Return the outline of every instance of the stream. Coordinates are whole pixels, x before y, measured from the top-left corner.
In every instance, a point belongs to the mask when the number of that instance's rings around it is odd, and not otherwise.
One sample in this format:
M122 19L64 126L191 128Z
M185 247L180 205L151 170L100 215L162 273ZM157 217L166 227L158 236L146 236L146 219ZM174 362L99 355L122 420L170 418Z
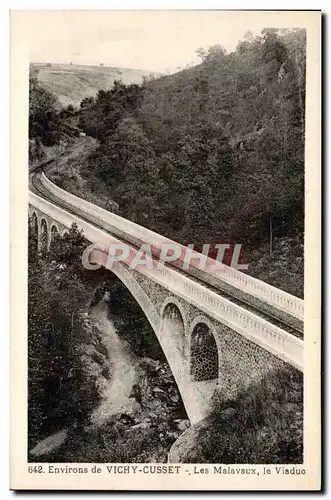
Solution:
M109 354L109 359L114 360L112 367L110 379L104 387L102 400L100 404L93 412L91 416L91 422L92 426L99 427L109 420L110 417L116 414L131 413L137 409L137 403L130 395L136 376L136 368L137 360L130 352L129 345L124 341L119 338L113 323L108 316L108 307L105 301L101 300L98 304L91 308L90 316L94 324L103 335L105 344ZM42 440L30 451L31 455L36 456L44 455L58 448L66 441L68 434L67 429L63 429Z
M136 407L135 401L129 397L136 377L136 371L135 367L137 361L130 351L128 344L119 338L113 323L108 316L108 307L105 301L103 300L91 309L90 316L98 330L104 334L104 341L107 347L109 354L109 359L114 360L112 367L110 382L104 391L103 400L93 413L91 419L92 423L98 426L103 424L113 415L121 413L131 413Z

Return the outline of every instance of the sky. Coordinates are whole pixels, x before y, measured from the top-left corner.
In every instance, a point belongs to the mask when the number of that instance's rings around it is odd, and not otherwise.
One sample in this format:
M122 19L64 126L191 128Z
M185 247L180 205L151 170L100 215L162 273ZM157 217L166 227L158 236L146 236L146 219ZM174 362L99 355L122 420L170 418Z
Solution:
M281 16L276 12L260 12L197 11L58 11L25 11L25 24L30 42L30 61L35 62L72 63L77 64L114 66L148 70L164 73L176 71L181 67L199 62L194 50L200 47L207 48L215 44L220 44L229 52L234 50L238 41L244 37L245 31L249 30L258 35L264 27L296 27L295 18Z

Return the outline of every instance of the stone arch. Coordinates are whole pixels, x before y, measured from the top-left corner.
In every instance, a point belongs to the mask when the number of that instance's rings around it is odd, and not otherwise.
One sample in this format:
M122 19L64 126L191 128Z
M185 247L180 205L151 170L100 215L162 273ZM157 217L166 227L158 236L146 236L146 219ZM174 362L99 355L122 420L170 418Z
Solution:
M189 359L185 360L185 357L174 346L171 342L165 342L162 333L162 324L160 312L153 302L154 297L153 292L149 296L135 275L135 271L130 270L126 266L119 262L114 262L111 267L105 266L109 271L116 275L128 290L136 301L149 322L163 351L173 375L179 391L186 411L191 423L197 423L207 415L209 411L209 404L215 390L217 380L211 380L202 386L192 382L189 372ZM182 314L182 308L179 302L173 297L166 299L160 311L165 312L168 304L177 305ZM103 265L101 257L94 260L90 263ZM184 324L186 325L185 315L183 315ZM207 317L204 321L208 322Z
M171 342L165 342L162 333L162 325L161 316L149 297L135 277L124 265L119 262L115 262L109 270L118 277L130 292L137 302L148 320L163 351L173 375L179 391L188 416L191 421L192 410L191 406L194 404L191 398L188 398L186 393L188 380L186 363L184 362L183 357Z
M193 380L197 382L211 380L219 379L220 368L219 355L220 350L212 323L206 318L206 317L200 316L193 321L190 330L190 374Z
M173 347L179 351L180 355L185 357L185 334L187 330L186 320L180 303L174 296L166 299L162 307L161 314L161 320L160 335L164 342L171 342Z
M40 222L40 240L39 238L40 244L40 250L45 252L48 250L49 238L49 230L47 222L45 218L42 218Z

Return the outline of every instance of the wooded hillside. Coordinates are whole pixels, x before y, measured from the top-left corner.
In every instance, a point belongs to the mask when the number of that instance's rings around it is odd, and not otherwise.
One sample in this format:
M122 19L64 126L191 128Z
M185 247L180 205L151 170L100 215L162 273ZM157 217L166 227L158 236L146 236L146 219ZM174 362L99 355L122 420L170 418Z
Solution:
M305 30L280 30L266 29L256 38L249 32L233 52L228 55L220 45L198 52L202 60L200 65L139 85L126 86L117 81L109 91L100 91L95 99L89 98L83 100L80 108L80 125L86 132L100 140L100 145L90 158L85 175L95 175L104 181L110 196L118 203L124 216L183 243L239 242L254 249L272 237L287 236L295 237L303 233L304 209L305 38Z

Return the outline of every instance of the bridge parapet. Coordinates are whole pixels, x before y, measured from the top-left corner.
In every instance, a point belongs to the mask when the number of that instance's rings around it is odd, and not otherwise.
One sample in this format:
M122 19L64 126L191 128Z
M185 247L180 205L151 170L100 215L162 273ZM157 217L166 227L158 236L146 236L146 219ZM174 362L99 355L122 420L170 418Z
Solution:
M240 290L247 295L251 295L261 301L265 302L274 308L303 322L304 316L304 304L303 300L275 287L241 272L234 268L221 264L217 270L212 269L215 261L209 258L207 262L207 268L205 272L200 271L196 265L192 263L188 272L193 271L192 274L207 282L211 283L208 277L212 278L212 284L215 285L219 284L222 289L222 281L236 289ZM96 222L107 230L111 231L115 235L139 246L143 243L150 245L157 255L162 244L179 244L163 236L113 213L107 211L60 188L53 183L42 173L41 180L45 188L49 190L52 194L78 208L87 216L90 217L92 222ZM184 251L184 247L180 245Z

